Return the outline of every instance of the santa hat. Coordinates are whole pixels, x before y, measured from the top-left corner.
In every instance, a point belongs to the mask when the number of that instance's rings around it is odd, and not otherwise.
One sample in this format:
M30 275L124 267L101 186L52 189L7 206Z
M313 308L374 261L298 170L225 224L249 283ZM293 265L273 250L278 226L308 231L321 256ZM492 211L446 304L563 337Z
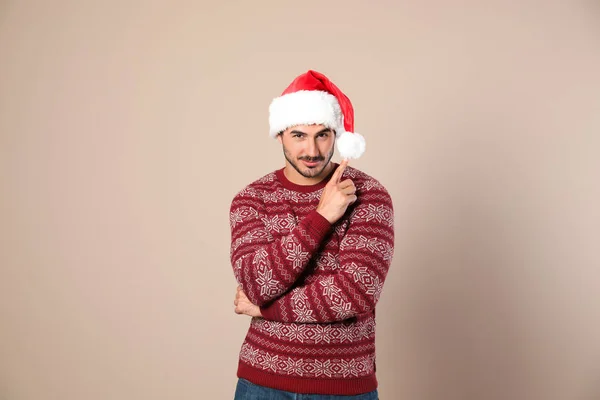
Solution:
M364 137L354 131L354 112L350 99L324 75L313 70L309 71L297 77L284 91L279 97L273 99L269 107L269 135L274 138L283 131L293 126L302 125L321 124L335 131L338 151L344 159L358 158L364 153L366 145Z

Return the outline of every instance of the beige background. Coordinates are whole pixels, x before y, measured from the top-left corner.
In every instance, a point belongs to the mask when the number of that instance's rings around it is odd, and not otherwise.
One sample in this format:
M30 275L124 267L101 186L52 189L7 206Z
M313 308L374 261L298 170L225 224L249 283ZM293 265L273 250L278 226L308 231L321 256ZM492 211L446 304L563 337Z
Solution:
M232 196L246 184L284 164L280 146L267 135L267 104L297 75L312 67L330 76L354 101L357 129L367 138L367 153L352 165L378 178L391 191L396 211L396 253L378 309L378 371L381 399L448 400L600 400L600 210L600 160L600 5L597 1L483 2L418 1L256 2L142 2L124 1L20 2L0 2L0 400L141 399L232 399L237 357L249 319L233 314L235 283L229 262L228 209Z

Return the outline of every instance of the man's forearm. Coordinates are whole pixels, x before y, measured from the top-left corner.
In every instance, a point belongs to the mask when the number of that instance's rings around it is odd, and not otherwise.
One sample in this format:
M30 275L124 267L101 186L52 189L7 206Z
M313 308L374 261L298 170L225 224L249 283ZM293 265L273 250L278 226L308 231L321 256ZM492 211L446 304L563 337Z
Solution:
M318 275L306 285L294 288L267 304L261 305L261 312L265 319L287 322L330 322L339 321L372 311L379 299L392 258L394 246L393 207L388 193L381 188L368 195L368 200L359 205L351 217L349 227L341 241L338 258L339 266L331 273Z
M317 212L312 211L294 227L288 235L273 240L258 213L255 219L232 229L231 261L237 281L243 288L248 297L254 304L263 305L281 295L293 285L304 271L310 260L331 228L331 224Z

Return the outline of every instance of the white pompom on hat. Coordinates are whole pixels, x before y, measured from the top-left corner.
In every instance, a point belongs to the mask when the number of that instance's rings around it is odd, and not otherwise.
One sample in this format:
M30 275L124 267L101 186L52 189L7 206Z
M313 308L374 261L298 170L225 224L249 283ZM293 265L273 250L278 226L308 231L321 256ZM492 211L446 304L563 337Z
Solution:
M336 134L337 149L343 159L357 159L364 153L366 146L365 138L358 133L354 132L354 111L350 99L324 75L310 69L305 73L296 77L280 96L273 99L269 107L269 135L274 138L281 132L296 125L303 125L320 124L334 130Z

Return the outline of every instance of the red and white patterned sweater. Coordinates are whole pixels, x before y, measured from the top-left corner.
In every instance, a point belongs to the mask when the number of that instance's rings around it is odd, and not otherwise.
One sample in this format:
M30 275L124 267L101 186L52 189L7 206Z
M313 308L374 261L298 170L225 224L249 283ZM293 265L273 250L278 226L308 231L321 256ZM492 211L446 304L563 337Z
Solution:
M264 318L252 318L248 332L240 352L237 376L260 385L293 392L341 395L356 395L377 389L375 350L375 306L380 296L394 252L394 222L392 201L387 191L377 180L354 168L347 167L341 180L351 178L357 189L358 200L350 206L343 217L332 225L316 211L323 189L332 174L316 185L302 186L289 181L281 169L268 174L247 186L234 197L230 209L231 243L231 261L236 279L252 302L260 306Z

